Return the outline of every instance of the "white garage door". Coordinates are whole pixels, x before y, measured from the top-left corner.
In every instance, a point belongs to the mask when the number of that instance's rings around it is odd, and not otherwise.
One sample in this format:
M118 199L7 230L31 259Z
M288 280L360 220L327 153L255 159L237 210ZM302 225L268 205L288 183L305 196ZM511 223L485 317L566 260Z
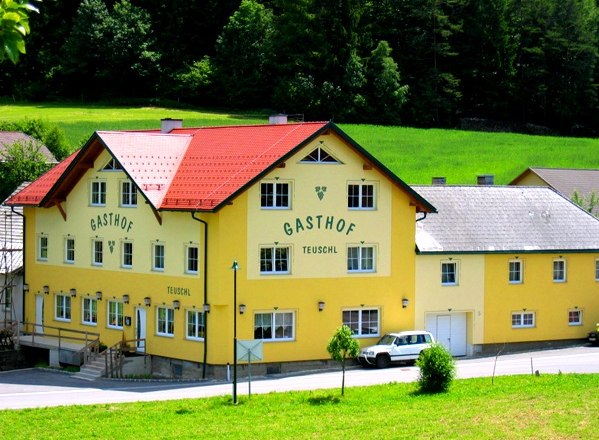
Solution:
M426 330L432 333L437 341L448 349L453 356L465 356L467 353L467 328L466 313L453 313L449 314L428 314L426 318Z

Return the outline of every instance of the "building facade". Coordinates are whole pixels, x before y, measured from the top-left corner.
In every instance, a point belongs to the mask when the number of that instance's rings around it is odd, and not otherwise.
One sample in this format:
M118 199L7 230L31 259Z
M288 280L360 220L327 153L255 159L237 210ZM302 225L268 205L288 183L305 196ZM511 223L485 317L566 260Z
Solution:
M135 340L136 348L151 356L155 373L188 376L223 375L227 364L233 363L233 340L262 341L262 366L269 371L282 371L329 359L325 346L336 328L346 323L365 344L371 344L387 331L415 328L415 219L418 213L434 212L435 208L330 122L194 129L182 127L178 121L166 121L162 131L95 133L85 146L9 200L8 204L23 206L26 226L26 270L25 321L36 324L39 330L48 325L98 333L102 342L109 346L123 339Z
M427 187L415 186L416 190L437 207L438 212L417 223L416 302L416 327L428 329L456 356L530 345L560 344L583 339L599 320L599 220L552 189L543 187L453 186L440 185Z

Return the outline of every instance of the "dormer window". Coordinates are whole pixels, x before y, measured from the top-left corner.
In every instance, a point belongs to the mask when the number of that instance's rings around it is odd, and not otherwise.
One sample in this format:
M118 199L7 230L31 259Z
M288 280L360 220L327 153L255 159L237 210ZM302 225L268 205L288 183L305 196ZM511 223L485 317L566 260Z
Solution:
M302 163L339 163L339 161L333 157L321 147L315 149L301 160Z

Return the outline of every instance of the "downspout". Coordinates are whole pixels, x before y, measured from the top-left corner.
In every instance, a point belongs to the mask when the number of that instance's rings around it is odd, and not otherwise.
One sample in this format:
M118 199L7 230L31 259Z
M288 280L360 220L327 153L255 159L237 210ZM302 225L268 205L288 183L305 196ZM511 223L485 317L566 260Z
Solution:
M204 265L204 279L203 288L204 294L203 305L208 304L208 297L207 293L208 281L208 235L208 223L205 221L195 216L196 212L195 211L191 213L194 220L201 222L204 226ZM202 379L206 378L207 355L208 339L208 325L207 312L208 311L204 310L204 324L205 328L204 343L203 364L202 373Z
M26 272L25 273L26 265L26 248L25 243L26 233L25 235L26 227L25 215L20 213L15 210L14 206L11 206L11 212L23 218L23 225L22 238L23 242L22 246L23 258L23 280L22 287L23 285L22 299L21 297L22 303L22 322L25 322L25 293L24 288L26 281L26 276L25 278Z
M425 219L427 216L427 212L423 212L423 217L419 218L416 219L416 222L418 222Z

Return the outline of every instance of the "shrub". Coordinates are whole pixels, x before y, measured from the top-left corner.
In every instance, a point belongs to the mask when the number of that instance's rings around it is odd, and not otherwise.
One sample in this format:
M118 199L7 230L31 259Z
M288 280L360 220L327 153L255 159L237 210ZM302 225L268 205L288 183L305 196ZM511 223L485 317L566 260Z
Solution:
M454 359L444 346L438 343L434 343L430 348L423 351L416 363L420 370L418 380L419 387L421 392L435 393L438 392L446 392L455 376L456 370Z

